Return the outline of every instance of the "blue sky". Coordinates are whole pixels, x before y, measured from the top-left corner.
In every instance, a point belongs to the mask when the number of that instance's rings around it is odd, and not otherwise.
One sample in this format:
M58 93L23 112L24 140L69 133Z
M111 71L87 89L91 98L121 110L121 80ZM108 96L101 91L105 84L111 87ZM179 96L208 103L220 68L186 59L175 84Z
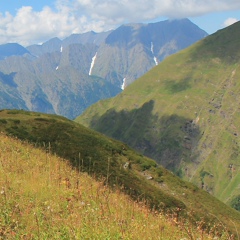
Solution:
M235 22L240 20L240 0L139 0L47 0L0 0L0 44L11 42L17 42L25 46L41 43L51 38L55 37L64 38L73 33L81 33L93 30L97 32L104 31L115 28L122 24L130 22L154 22L167 19L188 18L201 28L210 34Z

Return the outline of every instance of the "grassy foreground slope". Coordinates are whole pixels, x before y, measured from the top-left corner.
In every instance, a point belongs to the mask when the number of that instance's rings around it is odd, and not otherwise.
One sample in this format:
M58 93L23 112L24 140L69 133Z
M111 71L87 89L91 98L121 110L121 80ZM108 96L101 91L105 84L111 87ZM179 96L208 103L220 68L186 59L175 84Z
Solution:
M42 147L47 151L69 160L72 167L88 173L114 189L120 190L128 194L135 200L144 202L153 209L161 210L163 212L175 212L178 218L184 218L193 223L201 220L205 223L203 227L213 226L215 223L220 224L220 228L225 227L236 234L236 229L240 229L240 213L224 204L206 192L189 183L183 181L162 167L157 165L154 161L143 156L130 149L127 145L112 139L108 138L101 134L93 131L65 118L54 115L50 115L16 110L2 110L0 113L0 131L4 132L8 134L33 143L37 147ZM52 178L50 173L49 178Z
M65 160L45 151L37 149L34 146L9 137L1 133L0 138L0 188L0 239L101 239L162 239L166 240L175 239L213 239L215 236L218 239L232 239L230 235L222 229L219 231L216 226L211 228L210 235L202 230L204 222L198 222L197 227L185 221L178 221L174 213L166 215L158 212L152 212L146 207L144 203L134 201L124 194L119 191L113 191L106 186L103 182L98 182L85 173L81 173L74 168Z
M143 154L154 159L159 163L182 178L192 182L199 187L204 189L226 203L240 210L240 192L239 188L240 176L240 133L239 129L240 121L239 107L240 101L240 21L202 40L188 48L168 58L139 79L114 98L98 102L85 111L76 121L82 124L126 143Z

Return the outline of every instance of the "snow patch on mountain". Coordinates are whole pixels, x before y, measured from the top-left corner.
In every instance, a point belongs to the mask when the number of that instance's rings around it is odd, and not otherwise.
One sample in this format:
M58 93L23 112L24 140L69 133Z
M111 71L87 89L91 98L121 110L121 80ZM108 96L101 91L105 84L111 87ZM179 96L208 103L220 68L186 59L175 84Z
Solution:
M60 51L62 54L63 50L63 47L61 46Z
M124 90L126 86L125 87L126 83L126 78L124 78L121 86L121 89Z
M92 60L89 72L89 77L92 73L92 70L94 66L97 55L97 51L96 53L92 59Z
M156 57L157 56L154 56L154 46L152 41L151 44L151 51L154 57L153 57L155 64L156 65L158 65L158 61Z
M56 69L57 71L59 68L59 66L57 66Z
M153 49L153 42L151 42L151 50L152 54L154 54Z
M156 57L154 57L155 66L156 65L158 65L158 61Z

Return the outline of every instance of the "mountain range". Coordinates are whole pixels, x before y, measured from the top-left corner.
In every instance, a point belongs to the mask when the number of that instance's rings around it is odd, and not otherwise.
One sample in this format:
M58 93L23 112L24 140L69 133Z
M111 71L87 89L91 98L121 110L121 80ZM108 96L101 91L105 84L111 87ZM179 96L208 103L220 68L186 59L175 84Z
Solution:
M207 191L229 205L240 210L240 161L239 157L240 149L239 131L240 117L239 113L240 71L240 21L211 35L183 50L170 56L126 88L123 92L113 98L100 101L89 108L75 120L89 127L128 144L136 150L145 155L154 159L160 164L182 178Z
M156 65L169 55L182 49L207 36L208 34L187 19L182 20L164 21L155 23L145 24L131 24L123 25L115 30L101 33L89 32L81 34L74 34L62 40L54 38L40 45L33 45L24 47L16 43L5 44L0 46L0 103L2 108L17 109L22 109L62 115L72 119L79 115L88 107L99 100L115 96L136 79Z

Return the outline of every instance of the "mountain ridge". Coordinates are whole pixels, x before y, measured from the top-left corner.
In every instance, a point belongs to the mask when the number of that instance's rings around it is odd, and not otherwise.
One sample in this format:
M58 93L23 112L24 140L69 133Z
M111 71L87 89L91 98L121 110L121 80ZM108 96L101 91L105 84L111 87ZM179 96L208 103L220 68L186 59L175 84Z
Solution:
M29 53L29 51L25 48L19 44L17 43L6 43L8 44L4 44L0 45L0 60L4 59L11 56L19 56Z

